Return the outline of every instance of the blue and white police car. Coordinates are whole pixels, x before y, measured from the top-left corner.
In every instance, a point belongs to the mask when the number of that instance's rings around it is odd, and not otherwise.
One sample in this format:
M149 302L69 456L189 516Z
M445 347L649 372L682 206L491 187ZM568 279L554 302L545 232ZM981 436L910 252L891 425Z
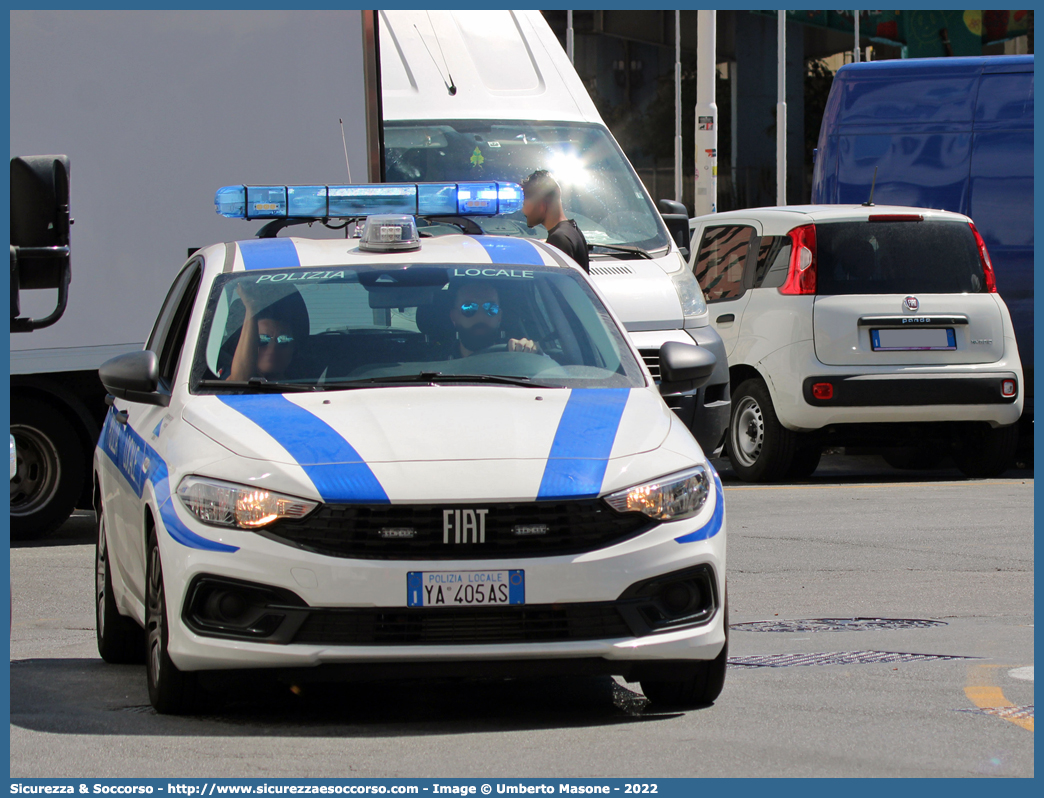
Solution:
M350 678L530 673L602 673L638 681L653 702L678 706L712 702L723 687L727 654L725 517L721 482L688 429L666 406L659 392L697 387L711 376L715 357L696 346L667 342L660 353L661 382L657 386L600 293L576 264L543 242L481 235L425 235L427 226L453 224L457 215L517 211L523 197L517 184L225 187L216 194L217 211L229 217L268 221L257 238L207 247L195 253L176 276L144 350L110 360L99 371L111 405L95 454L97 642L108 662L146 661L150 700L160 713L183 713L202 707L208 672L258 668ZM290 223L338 220L353 235L327 241L274 235Z

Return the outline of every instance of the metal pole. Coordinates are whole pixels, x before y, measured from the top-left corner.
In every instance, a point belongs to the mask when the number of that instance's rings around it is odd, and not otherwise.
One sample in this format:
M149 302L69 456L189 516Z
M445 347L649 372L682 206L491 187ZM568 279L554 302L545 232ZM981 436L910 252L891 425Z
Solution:
M674 177L675 201L682 202L682 139L681 64L680 10L675 10L675 39L676 51L675 74L675 154Z
M717 109L715 93L716 89L716 11L697 11L697 91L695 140L696 162L694 204L695 216L717 212Z
M860 63L860 25L859 10L853 12L854 14L854 63Z
M777 181L776 196L776 205L786 205L786 143L787 113L785 87L785 11L779 10L777 20L777 52L778 56L777 79L776 133L777 147L777 162L776 177Z
M574 63L574 39L573 16L572 10L567 10L567 20L566 43L567 54L571 64Z

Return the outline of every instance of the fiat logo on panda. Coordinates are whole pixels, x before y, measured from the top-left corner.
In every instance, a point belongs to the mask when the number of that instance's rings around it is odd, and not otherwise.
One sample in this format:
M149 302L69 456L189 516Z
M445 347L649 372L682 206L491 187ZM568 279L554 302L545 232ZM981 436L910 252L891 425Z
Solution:
M919 308L919 302L916 296L907 296L904 300L904 308L912 312L916 312Z

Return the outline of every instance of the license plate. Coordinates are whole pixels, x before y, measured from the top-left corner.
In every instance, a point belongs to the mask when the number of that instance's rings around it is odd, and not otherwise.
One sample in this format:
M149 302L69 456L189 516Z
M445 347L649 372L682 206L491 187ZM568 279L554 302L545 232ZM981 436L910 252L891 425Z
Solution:
M407 576L408 607L451 606L486 606L521 605L525 603L524 570L477 570L470 571L409 572Z
M925 329L871 329L871 336L872 347L874 351L956 350L955 334L953 328L929 328Z

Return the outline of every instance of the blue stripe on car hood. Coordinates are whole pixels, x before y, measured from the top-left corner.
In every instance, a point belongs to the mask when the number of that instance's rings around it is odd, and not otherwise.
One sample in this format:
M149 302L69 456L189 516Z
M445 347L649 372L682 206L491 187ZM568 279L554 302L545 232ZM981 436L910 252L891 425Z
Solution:
M573 389L565 407L550 451L537 498L542 499L593 497L600 493L602 482L630 390L625 389Z
M366 503L389 503L388 496L372 471L355 449L334 429L309 411L289 401L284 395L223 395L216 397L226 405L249 419L281 445L304 470L325 502Z

